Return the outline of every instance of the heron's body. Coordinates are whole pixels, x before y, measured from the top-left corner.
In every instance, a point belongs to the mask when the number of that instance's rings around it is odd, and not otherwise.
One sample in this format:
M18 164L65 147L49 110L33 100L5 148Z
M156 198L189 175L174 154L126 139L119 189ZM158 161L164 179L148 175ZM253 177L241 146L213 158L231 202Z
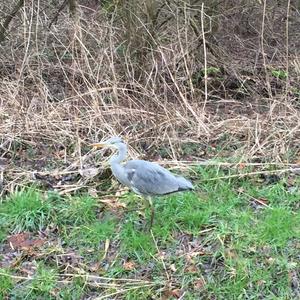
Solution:
M133 191L138 194L148 198L151 205L150 197L166 195L172 193L188 190L192 190L193 186L191 182L184 178L173 174L158 164L152 162L141 160L131 160L123 164L122 163L127 155L127 146L119 137L114 137L103 143L93 144L97 147L112 146L118 149L118 153L112 156L109 161L113 174L118 180L121 183L129 187ZM152 225L154 215L154 211L152 206L151 225Z
M123 174L120 178L119 173L114 171L114 167L112 164L112 171L115 177L122 183L130 188L136 193L145 196L160 196L181 191L194 189L193 188L192 184L183 177L176 176L164 168L159 165L155 163L142 160L131 160L126 163L122 166L117 167L119 168L123 168L125 176Z

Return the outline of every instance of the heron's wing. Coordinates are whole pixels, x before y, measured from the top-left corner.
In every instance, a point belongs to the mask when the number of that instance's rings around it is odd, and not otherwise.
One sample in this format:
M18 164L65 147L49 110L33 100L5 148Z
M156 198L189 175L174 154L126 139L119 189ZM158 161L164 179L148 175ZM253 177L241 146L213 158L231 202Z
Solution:
M178 177L174 175L170 172L162 167L154 163L149 162L140 160L130 161L124 166L129 183L130 181L130 186L135 192L146 195L162 195L193 188L191 183L182 177Z

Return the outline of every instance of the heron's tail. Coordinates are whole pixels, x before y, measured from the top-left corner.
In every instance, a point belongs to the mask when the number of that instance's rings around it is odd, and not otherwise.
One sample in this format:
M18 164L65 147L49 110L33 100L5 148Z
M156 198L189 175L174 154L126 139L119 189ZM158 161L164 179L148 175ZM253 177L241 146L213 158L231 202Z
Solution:
M179 187L178 189L179 191L182 190L193 190L194 188L191 182L183 177L178 176L177 178Z

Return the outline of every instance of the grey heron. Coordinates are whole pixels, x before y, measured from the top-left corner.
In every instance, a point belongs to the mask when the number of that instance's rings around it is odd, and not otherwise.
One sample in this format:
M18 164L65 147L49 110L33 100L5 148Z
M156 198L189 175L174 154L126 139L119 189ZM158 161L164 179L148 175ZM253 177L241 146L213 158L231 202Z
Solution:
M183 177L175 175L166 169L156 163L143 160L131 160L122 165L122 163L125 159L127 155L127 146L120 137L112 137L105 141L106 142L95 143L91 145L95 148L99 148L108 147L117 149L118 153L113 155L109 160L109 161L113 175L117 178L119 182L128 187L137 194L148 200L151 208L151 213L150 228L152 227L154 216L154 209L152 201L152 197L157 196L161 196L177 192L189 190L193 190L193 186L192 183Z

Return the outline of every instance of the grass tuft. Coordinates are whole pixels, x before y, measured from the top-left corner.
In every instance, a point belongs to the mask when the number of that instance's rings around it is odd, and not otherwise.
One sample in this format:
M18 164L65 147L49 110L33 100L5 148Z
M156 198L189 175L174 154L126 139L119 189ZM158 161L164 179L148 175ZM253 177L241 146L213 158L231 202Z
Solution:
M20 191L16 192L12 195L6 199L0 208L0 213L2 220L1 224L6 224L12 232L31 231L37 230L41 230L51 223L53 219L52 212L52 207L50 203L44 199L41 194L32 188L27 188Z
M88 223L95 222L97 219L96 213L97 205L96 199L89 196L83 196L79 197L69 197L61 201L59 210L58 215L58 223L66 225L72 225L76 226Z
M58 274L57 270L46 266L42 263L38 263L36 271L31 280L25 281L11 291L11 297L14 299L19 299L25 297L25 299L55 299L55 290L57 286Z
M276 208L274 209L265 211L262 216L263 220L258 227L258 237L264 242L271 244L272 246L276 246L281 247L286 246L288 241L295 237L299 237L300 231L299 232L300 224L300 220L299 215L294 215L289 211L283 208Z
M110 239L113 235L115 231L115 227L116 223L112 217L107 219L99 220L93 223L90 223L69 229L66 229L66 234L65 238L68 244L73 246L80 247L94 247L98 248L101 242L105 241L106 239Z
M58 273L55 269L51 269L47 267L46 268L43 264L39 264L35 275L30 287L30 293L32 293L39 296L47 296L51 295L51 291L56 287Z
M128 223L123 225L123 227L120 233L120 239L121 243L122 251L128 257L136 259L142 263L145 259L148 259L155 254L155 245L151 236L147 231L143 231L135 229L134 223Z
M8 299L8 296L14 285L13 280L11 279L9 271L5 269L1 269L0 267L0 299Z

